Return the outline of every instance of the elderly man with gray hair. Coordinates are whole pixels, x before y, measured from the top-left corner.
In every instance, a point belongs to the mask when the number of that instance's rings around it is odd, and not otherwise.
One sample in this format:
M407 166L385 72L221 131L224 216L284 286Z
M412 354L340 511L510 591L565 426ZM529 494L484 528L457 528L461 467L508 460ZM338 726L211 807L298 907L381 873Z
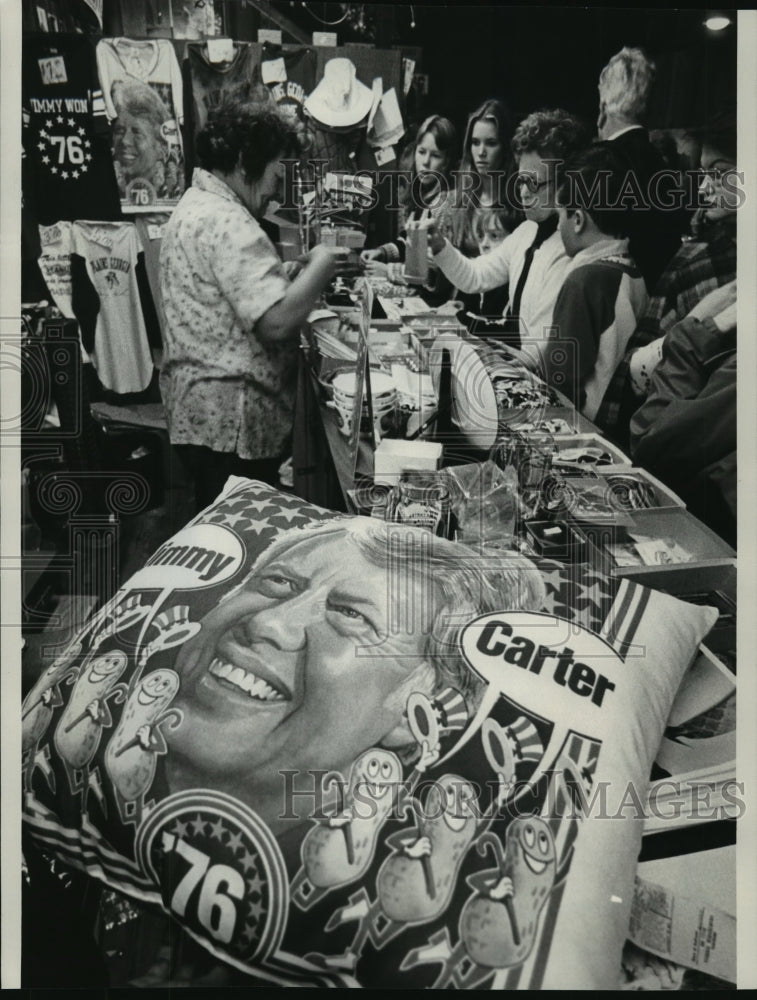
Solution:
M631 253L651 292L667 263L679 247L685 220L682 210L682 192L678 191L676 179L650 141L646 126L648 105L656 70L655 64L640 49L625 47L614 55L603 69L599 78L599 95L598 138L611 144L613 151L625 162L627 170L622 199L627 206Z

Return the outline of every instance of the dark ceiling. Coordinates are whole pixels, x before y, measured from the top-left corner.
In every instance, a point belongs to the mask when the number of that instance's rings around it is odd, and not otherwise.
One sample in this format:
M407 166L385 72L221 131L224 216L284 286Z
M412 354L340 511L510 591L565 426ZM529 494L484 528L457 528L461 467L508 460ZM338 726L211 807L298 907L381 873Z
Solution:
M320 29L338 31L340 41L373 41L379 45L416 45L422 47L422 68L429 76L429 93L418 113L439 112L462 124L468 112L487 97L503 98L517 116L545 106L562 106L593 121L597 111L597 77L610 56L626 45L644 47L657 61L658 76L650 110L650 127L686 127L700 124L713 112L736 98L736 13L728 11L735 24L715 35L704 27L705 8L629 8L461 3L367 4L307 3L278 0L271 5L309 32ZM319 23L345 19L333 29Z

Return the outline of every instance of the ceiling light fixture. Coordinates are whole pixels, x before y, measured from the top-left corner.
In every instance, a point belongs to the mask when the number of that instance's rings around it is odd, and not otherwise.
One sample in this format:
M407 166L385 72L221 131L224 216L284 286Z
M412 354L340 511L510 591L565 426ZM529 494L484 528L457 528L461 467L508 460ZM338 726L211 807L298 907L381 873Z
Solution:
M714 15L707 18L704 23L705 27L714 32L718 32L723 30L728 27L732 23L730 18L724 15Z

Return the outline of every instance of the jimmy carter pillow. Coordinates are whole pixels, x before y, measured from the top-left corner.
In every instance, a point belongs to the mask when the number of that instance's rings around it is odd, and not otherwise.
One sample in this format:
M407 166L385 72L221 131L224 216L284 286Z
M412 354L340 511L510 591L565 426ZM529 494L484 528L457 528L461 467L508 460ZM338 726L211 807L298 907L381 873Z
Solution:
M23 704L24 820L36 843L128 895L163 907L220 960L276 983L401 988L615 988L627 928L648 776L678 682L717 613L584 568L533 564L518 554L480 554L417 529L331 514L258 483L234 479L216 502L161 547L84 628L41 677Z

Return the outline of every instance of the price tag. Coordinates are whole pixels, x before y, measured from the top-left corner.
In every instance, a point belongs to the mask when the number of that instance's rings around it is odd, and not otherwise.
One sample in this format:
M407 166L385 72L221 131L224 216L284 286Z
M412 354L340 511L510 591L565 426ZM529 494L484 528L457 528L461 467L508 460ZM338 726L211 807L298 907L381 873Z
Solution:
M231 62L234 57L234 48L232 39L207 39L207 46L208 58L211 63L215 64L227 62Z
M264 84L268 85L287 81L287 73L285 63L283 58L279 58L262 62L261 67L261 77Z
M387 146L389 147L380 148L375 151L375 155L376 161L379 166L382 166L388 162L396 160L396 150L394 146Z

